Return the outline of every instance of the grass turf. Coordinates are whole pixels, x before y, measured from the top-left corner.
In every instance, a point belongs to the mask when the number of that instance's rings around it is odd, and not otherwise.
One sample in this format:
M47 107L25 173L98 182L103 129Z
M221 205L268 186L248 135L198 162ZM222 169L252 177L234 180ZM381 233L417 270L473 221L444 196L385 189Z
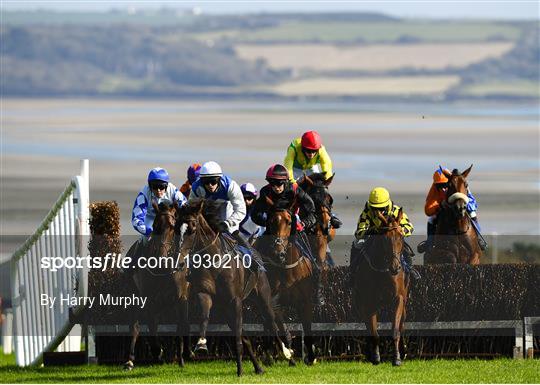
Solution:
M291 369L284 361L265 369L266 373L262 375L255 375L250 361L244 361L244 376L238 378L235 373L235 365L233 361L220 361L187 363L184 369L172 364L157 366L138 366L131 372L124 372L120 366L84 366L62 367L22 368L14 366L14 355L6 356L0 355L0 383L536 383L540 382L540 360L517 360L507 359L485 360L415 360L405 361L402 367L396 368L387 362L377 366L362 362L321 362L312 367L308 367L301 363Z

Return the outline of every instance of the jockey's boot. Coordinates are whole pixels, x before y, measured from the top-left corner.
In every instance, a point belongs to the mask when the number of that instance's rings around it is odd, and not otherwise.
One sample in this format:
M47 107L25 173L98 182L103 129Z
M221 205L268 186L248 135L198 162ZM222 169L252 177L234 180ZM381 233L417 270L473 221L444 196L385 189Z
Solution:
M434 237L436 228L436 225L432 223L428 222L427 225L427 240L419 243L417 247L417 251L420 253L424 253L430 250L433 244Z
M414 253L412 249L408 243L404 242L404 246L402 254L403 257L403 261L408 265L408 269L410 273L415 279L419 279L421 278L420 274L414 267L413 261Z
M334 214L336 213L331 213L331 216L330 223L333 228L338 229L342 226L342 221Z
M261 271L266 271L263 261L260 255L257 250L250 245L248 241L243 238L238 230L232 233L233 238L237 241L239 245L249 250L251 254L251 257L255 263L251 263L250 267L249 269L254 272Z
M486 250L488 245L482 235L480 230L481 230L480 226L478 222L478 219L476 215L472 216L471 214L471 221L476 232L477 233L478 243L481 250L484 251Z

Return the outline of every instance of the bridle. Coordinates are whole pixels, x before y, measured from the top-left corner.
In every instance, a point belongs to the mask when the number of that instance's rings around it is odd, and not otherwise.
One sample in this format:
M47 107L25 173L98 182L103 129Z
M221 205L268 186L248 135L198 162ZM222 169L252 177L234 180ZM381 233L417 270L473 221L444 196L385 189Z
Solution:
M156 213L156 218L159 216L163 217L167 217L171 219L173 235L171 239L167 241L163 239L159 241L159 250L161 250L161 247L168 246L169 250L167 255L160 255L159 258L168 257L172 254L177 256L180 246L179 242L175 242L177 237L176 226L176 216L168 211L166 212L160 212ZM160 277L173 275L175 273L179 271L183 271L186 267L185 263L181 262L183 263L178 264L178 268L173 268L169 271L165 273L155 273L146 265L145 269L148 273L154 276ZM161 236L163 234L154 234L157 236Z
M373 236L382 236L383 234L400 228L399 224L391 226L384 226L378 228L379 232L378 234L373 234L366 240L365 245L366 246L361 249L361 253L371 269L376 272L383 273L389 273L393 275L397 275L402 269L401 263L399 263L397 269L393 271L390 267L382 268L375 267L372 261L367 252L367 245L371 246L373 242L369 242ZM390 263L395 260L400 262L402 250L395 251L392 244L392 258L390 259ZM388 237L385 237L386 240L391 241ZM403 238L403 234L400 233L401 238Z

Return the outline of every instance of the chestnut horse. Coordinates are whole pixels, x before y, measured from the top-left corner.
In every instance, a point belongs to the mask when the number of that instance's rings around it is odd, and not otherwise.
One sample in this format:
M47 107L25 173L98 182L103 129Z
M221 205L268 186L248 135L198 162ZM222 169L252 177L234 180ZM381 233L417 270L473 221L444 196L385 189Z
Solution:
M180 238L179 234L175 232L177 205L171 206L164 202L158 207L154 201L153 205L156 215L153 224L153 231L144 254L158 259L161 265L155 268L138 269L133 276L139 295L147 297L148 302L144 310L149 320L149 331L151 338L151 349L153 357L156 361L161 362L162 351L157 334L159 317L173 306L175 311L175 318L177 322L177 359L180 366L184 366L184 343L189 348L188 294L189 286L187 279L187 270L183 261L176 261ZM126 370L134 369L135 353L135 347L140 331L139 323L137 319L130 327L132 336L128 359L124 366ZM135 243L125 256L131 256L136 250Z
M384 307L391 306L393 317L392 328L394 347L393 366L401 366L401 357L399 349L406 311L406 304L408 295L409 277L405 273L401 264L401 256L404 245L404 235L400 224L403 213L401 208L397 218L391 217L385 217L379 212L378 216L381 221L381 226L375 234L371 234L360 248L353 246L351 250L351 257L358 259L355 269L351 271L352 287L352 307L359 319L365 322L371 335L371 354L370 361L374 364L380 363L379 342L379 336L377 330L377 313Z
M301 253L291 236L294 215L292 210L295 204L294 200L288 207L282 207L266 197L269 209L265 235L257 239L256 246L263 257L268 271L267 275L270 283L276 307L276 319L281 332L285 334L289 349L291 341L289 332L284 328L284 322L282 310L282 306L293 306L298 313L303 327L305 348L307 353L304 360L307 365L315 363L315 354L313 348L313 341L311 333L311 327L313 315L313 294L314 286L312 265L309 259Z
M193 285L192 292L197 295L202 311L202 321L200 327L200 335L196 349L203 352L207 351L206 342L206 333L210 317L210 312L214 303L223 308L229 326L236 336L236 359L238 376L243 375L242 363L243 345L245 345L256 372L260 374L264 372L256 359L249 339L242 336L243 318L243 301L251 292L255 299L256 305L262 314L265 330L275 337L286 358L292 360L291 353L279 337L279 331L272 306L271 289L264 272L260 271L250 276L244 264L244 258L235 258L236 253L224 236L217 231L217 226L220 221L221 203L212 200L194 199L179 210L179 221L188 224L180 255L190 253L191 257L207 255L212 256L212 263L208 266L202 265L198 268L194 265L190 268L191 274L190 280ZM215 259L218 255L219 261Z
M461 174L456 168L451 173L447 170L442 171L448 179L448 185L446 198L438 215L435 235L432 248L425 256L425 260L426 264L448 263L460 263L474 265L479 265L482 252L478 243L478 236L471 219L467 212L468 196L468 185L466 179L472 169L472 165Z

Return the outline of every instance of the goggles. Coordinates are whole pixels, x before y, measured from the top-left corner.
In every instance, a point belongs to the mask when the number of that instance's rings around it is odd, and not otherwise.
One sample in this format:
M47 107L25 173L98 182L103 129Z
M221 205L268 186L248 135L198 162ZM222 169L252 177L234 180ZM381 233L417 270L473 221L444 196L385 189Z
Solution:
M168 183L164 182L152 182L154 183L150 183L150 188L153 190L163 190L167 189L168 185Z

